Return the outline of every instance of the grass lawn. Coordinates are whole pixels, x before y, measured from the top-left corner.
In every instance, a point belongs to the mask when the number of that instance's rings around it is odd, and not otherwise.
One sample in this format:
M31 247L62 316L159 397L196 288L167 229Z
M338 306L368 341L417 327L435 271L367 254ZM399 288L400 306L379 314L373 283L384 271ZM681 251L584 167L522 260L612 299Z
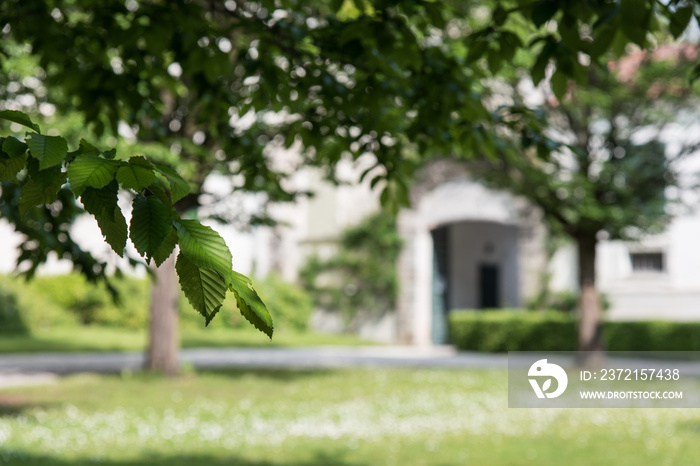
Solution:
M99 464L169 466L234 464L255 465L553 465L579 466L700 465L700 414L695 410L633 409L507 409L507 372L500 370L342 370L338 371L243 371L199 373L171 380L144 375L120 376L73 375L54 385L0 391L0 464L56 466Z
M147 334L146 330L135 330L101 327L77 327L75 328L59 328L35 332L30 335L0 335L0 353L34 352L43 351L118 351L141 350L145 348ZM348 345L365 345L370 343L351 335L323 335L311 333L276 332L272 340L256 330L248 327L239 329L228 329L184 328L180 330L182 346L186 348L201 347L264 346Z

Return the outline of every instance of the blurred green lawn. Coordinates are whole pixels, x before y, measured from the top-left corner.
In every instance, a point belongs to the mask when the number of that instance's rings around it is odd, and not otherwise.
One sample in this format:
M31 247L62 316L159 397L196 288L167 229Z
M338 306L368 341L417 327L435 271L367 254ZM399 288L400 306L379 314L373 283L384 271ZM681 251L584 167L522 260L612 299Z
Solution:
M700 413L695 410L651 409L507 409L507 373L502 370L395 370L287 371L236 371L189 374L173 380L140 374L116 376L79 375L68 377L54 385L0 391L0 464L56 466L99 464L172 466L226 464L261 465L581 465L700 465Z
M68 352L87 351L119 351L142 350L146 347L147 330L139 330L93 326L81 327L56 328L45 330L37 330L29 335L0 335L0 353L36 352L43 351L64 351ZM220 328L216 329L200 328L184 328L180 330L181 343L184 348L205 347L269 346L360 345L372 344L353 335L326 335L311 333L298 333L290 331L275 332L272 340L253 328L244 328Z

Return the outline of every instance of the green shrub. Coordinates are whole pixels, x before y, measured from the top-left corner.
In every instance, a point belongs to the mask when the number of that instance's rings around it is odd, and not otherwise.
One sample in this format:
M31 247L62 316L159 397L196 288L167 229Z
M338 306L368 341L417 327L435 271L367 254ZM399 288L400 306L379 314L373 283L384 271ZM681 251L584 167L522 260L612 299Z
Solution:
M575 351L577 346L577 323L574 316L555 311L526 312L509 310L497 312L465 311L452 312L449 317L450 341L461 350L489 352L524 351ZM700 322L636 321L632 322L610 321L604 323L604 335L606 349L612 351L700 351Z
M20 334L39 329L85 325L95 325L126 328L144 328L148 325L151 280L126 277L112 279L112 283L119 292L119 303L115 303L104 286L90 283L81 275L75 274L36 277L29 281L0 275L0 334ZM270 310L277 328L288 328L299 331L306 330L313 307L312 299L302 288L286 282L276 275L272 274L265 279L255 281L255 286ZM245 325L233 298L229 297L224 304L221 318L214 319L210 326L215 328L228 327L237 327ZM192 309L185 297L181 295L180 310L183 326L200 327L204 326L204 319Z
M37 277L27 282L20 278L0 277L0 326L5 328L0 330L4 333L22 333L21 329L10 330L9 316L16 314L28 331L46 328L93 324L105 326L133 328L144 328L148 320L148 308L150 300L148 279L124 278L114 279L113 283L119 292L120 304L115 303L103 285L96 285L87 282L83 276L76 274Z
M17 301L16 293L4 283L0 283L0 334L27 334L29 330L21 315Z
M32 293L50 297L54 303L69 312L74 314L80 324L87 325L95 323L99 309L105 305L109 297L104 295L97 286L89 286L84 278L80 275L69 274L61 275L38 277L27 283L28 288Z
M575 313L578 309L579 296L577 292L567 291L551 291L545 290L529 300L526 306L528 310L539 310L543 309ZM603 310L609 310L611 303L606 293L600 293L600 302Z
M276 327L288 328L299 331L304 331L308 329L309 322L313 309L313 301L310 295L302 288L293 284L286 282L278 274L271 274L263 280L256 280L254 284L261 298L267 305Z
M16 305L16 311L29 332L40 329L56 327L64 327L77 325L78 321L75 316L66 309L57 304L50 295L34 285L34 281L27 282L23 279L6 276L0 277L0 283Z
M103 294L103 306L99 308L96 314L96 323L101 325L117 327L136 328L146 328L149 320L149 309L151 298L151 280L147 278L141 279L126 277L112 281L119 294L119 303L115 303L107 294L106 290L100 289Z
M505 310L496 312L464 311L452 312L449 317L449 325L450 341L462 350L493 352L518 351L559 350L576 350L577 333L574 320L568 315L557 311L539 312L529 312Z
M79 323L85 325L96 324L106 326L134 328L144 328L148 320L148 309L150 301L150 283L148 279L139 279L125 277L113 280L113 284L119 293L119 303L115 303L110 295L103 285L89 284L82 275L74 274L38 277L27 283L28 287L32 292L52 300L54 304L74 315Z
M398 294L398 281L396 269L396 263L402 247L402 241L398 233L395 216L382 210L366 218L358 224L343 231L338 246L338 251L331 257L324 259L311 255L300 271L300 279L305 289L309 291L317 308L334 312L341 312L348 324L359 313L368 313L377 317L394 308Z
M604 336L606 340L606 348L611 351L700 351L700 322L639 321L635 322L619 322L606 322L604 330Z

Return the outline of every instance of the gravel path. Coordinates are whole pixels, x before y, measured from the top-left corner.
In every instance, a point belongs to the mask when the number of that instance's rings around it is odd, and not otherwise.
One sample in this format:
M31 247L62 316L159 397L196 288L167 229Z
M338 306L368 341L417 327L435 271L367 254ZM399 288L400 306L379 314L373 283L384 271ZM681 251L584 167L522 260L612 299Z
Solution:
M180 356L181 362L190 364L199 369L224 368L251 368L296 369L358 367L428 367L453 368L507 367L507 355L468 353L459 353L450 347L423 348L391 346L361 347L328 347L191 349L182 350ZM45 383L55 379L55 374L67 374L85 372L113 373L128 370L138 371L143 367L145 355L141 352L110 352L106 353L40 353L0 355L0 388L27 383Z

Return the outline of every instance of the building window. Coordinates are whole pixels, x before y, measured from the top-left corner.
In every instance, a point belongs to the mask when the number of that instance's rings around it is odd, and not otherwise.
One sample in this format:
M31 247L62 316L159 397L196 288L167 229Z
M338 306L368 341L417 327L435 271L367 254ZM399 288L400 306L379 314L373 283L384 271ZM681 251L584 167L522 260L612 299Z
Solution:
M660 252L645 252L643 253L630 253L630 256L632 264L632 270L635 272L664 272L664 255Z

